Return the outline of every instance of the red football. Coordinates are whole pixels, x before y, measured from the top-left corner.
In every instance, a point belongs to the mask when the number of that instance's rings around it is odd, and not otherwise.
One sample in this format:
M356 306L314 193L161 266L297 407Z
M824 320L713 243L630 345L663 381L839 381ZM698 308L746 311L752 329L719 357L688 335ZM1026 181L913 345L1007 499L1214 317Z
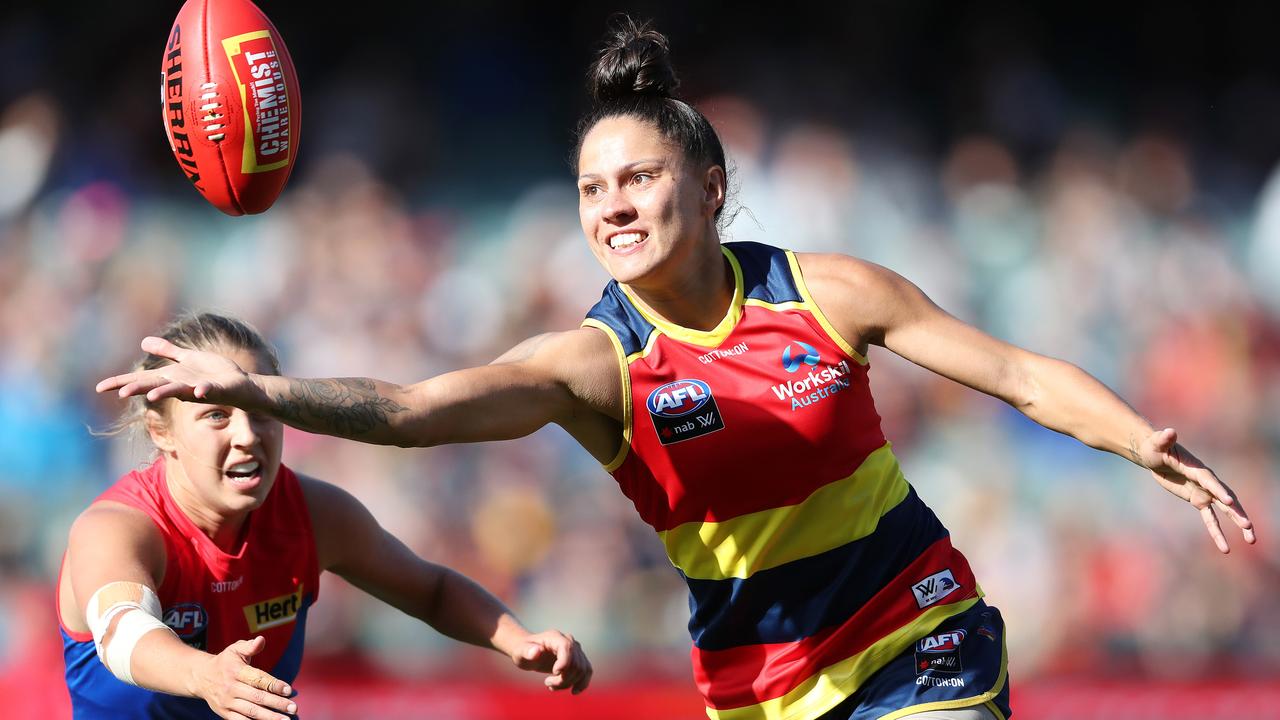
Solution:
M282 190L296 161L299 140L300 94L294 67L279 32L258 7L248 0L186 0L171 30L162 63L162 99L166 132L177 162L190 181L212 205L229 215L258 214L271 206Z

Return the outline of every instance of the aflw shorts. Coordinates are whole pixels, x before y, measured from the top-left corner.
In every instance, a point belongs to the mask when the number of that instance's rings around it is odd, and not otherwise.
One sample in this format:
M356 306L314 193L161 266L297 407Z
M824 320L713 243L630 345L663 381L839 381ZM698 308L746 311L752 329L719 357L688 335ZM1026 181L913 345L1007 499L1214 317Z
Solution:
M854 695L818 720L891 720L915 713L982 705L1002 720L1012 716L1008 703L1009 689L1003 620L998 610L980 600L972 608L944 622L929 635L921 639L870 677Z

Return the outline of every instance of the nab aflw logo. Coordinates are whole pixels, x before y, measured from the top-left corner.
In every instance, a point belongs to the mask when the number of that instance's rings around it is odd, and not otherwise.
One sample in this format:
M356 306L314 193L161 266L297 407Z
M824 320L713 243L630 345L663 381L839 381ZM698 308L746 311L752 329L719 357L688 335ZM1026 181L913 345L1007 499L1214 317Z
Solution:
M655 388L648 396L646 404L660 442L665 445L701 436L725 428L709 384L700 380L692 379L682 379Z
M939 633L920 639L917 643L915 654L915 667L917 676L929 672L958 673L964 671L959 650L966 636L965 630L958 629ZM927 684L936 686L936 683L920 683Z
M952 593L960 587L956 582L950 570L945 570L935 573L912 585L912 590L918 606L922 609L932 605Z

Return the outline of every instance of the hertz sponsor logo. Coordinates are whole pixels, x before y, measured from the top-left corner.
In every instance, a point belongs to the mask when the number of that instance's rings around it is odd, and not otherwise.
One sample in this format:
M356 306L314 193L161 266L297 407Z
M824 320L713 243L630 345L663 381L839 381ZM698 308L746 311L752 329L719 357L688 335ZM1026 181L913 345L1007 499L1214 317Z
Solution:
M262 630L292 622L296 619L303 593L303 586L299 585L297 590L293 593L268 599L243 608L250 631L255 633Z

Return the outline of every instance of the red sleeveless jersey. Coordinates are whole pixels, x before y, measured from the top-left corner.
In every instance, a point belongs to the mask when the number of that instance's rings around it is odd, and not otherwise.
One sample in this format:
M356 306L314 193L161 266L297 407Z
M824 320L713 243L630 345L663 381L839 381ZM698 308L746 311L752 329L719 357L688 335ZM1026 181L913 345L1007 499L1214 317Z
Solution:
M963 556L951 547L948 533L903 477L871 400L867 361L837 333L812 300L793 253L753 242L722 245L736 282L730 310L717 328L703 332L676 326L644 311L626 288L612 281L583 324L608 333L621 360L624 394L624 441L617 457L606 466L644 520L653 527L690 588L693 673L712 717L726 720L815 718L853 694L870 675L948 618L973 606L982 595Z
M114 501L146 512L162 534L167 558L164 577L157 591L165 622L187 645L216 654L234 642L263 635L266 647L252 663L288 683L295 679L301 663L307 611L318 595L319 570L309 511L297 475L283 464L263 504L249 515L244 541L232 554L222 550L190 520L173 499L166 483L163 459L142 470L126 474L94 501ZM155 693L119 682L96 657L91 633L72 632L62 626L67 680L77 718L214 717L203 701Z

